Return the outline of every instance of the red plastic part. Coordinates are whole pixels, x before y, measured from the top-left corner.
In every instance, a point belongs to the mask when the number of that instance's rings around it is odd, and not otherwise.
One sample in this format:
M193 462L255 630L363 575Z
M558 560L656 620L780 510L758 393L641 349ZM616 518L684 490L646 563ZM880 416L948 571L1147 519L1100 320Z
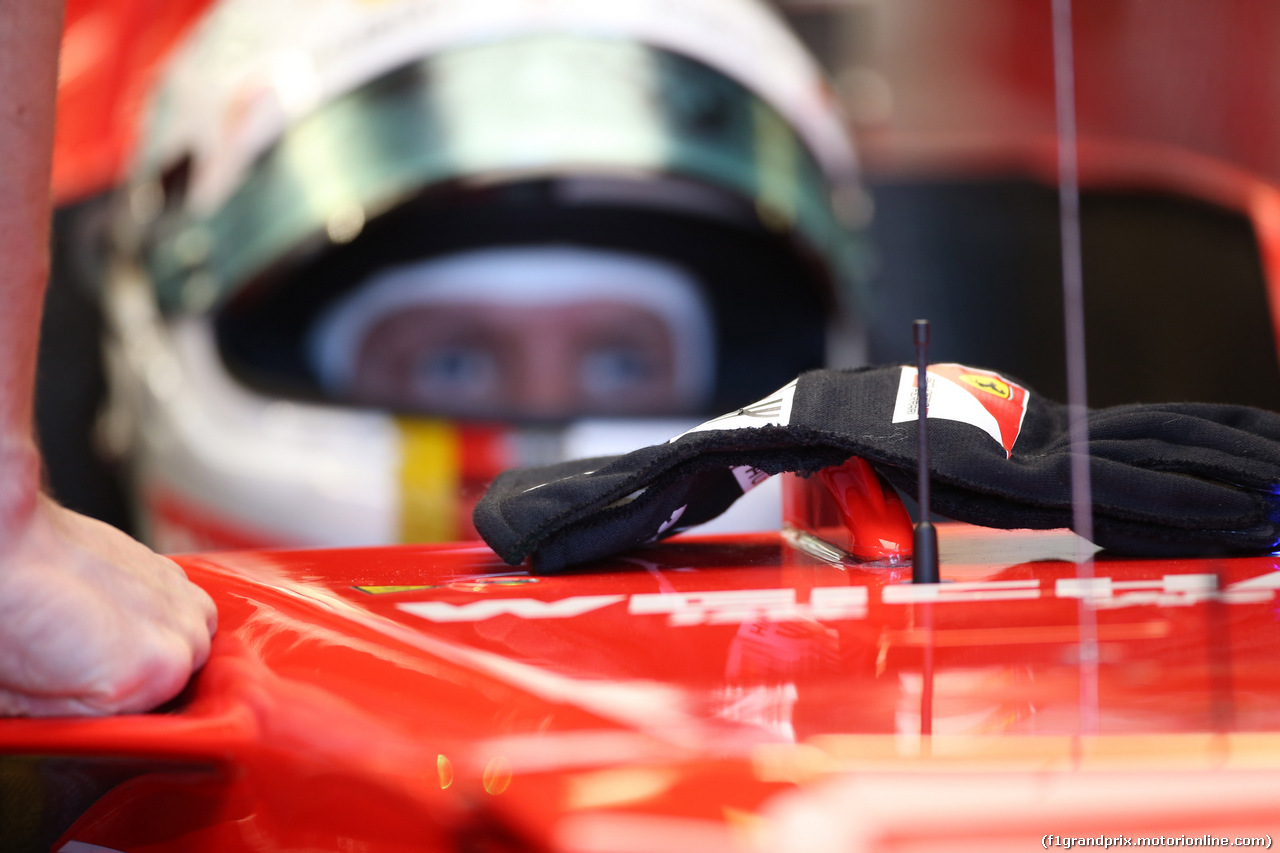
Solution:
M810 534L862 561L883 561L895 564L909 560L912 549L912 522L898 494L866 461L858 457L852 457L842 465L824 469L808 478L785 474L783 516L785 524L796 530Z

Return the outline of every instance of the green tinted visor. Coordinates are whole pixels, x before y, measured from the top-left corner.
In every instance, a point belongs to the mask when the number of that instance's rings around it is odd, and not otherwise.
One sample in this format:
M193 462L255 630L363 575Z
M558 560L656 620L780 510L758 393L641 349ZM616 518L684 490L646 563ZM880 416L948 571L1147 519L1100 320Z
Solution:
M235 192L210 216L169 223L159 229L147 261L165 310L203 310L221 302L290 253L317 240L348 241L363 223L433 185L464 179L495 180L580 174L673 175L718 187L752 201L766 226L793 234L824 260L836 279L846 278L856 264L853 242L832 213L830 187L813 157L779 113L731 79L691 59L629 42L554 35L530 37L444 52L386 75L304 117L253 164Z

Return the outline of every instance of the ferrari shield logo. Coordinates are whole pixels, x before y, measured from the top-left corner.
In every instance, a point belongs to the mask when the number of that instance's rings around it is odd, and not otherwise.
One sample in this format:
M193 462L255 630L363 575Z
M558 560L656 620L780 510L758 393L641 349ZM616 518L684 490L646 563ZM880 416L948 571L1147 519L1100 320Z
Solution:
M1020 432L1029 402L1029 394L1025 389L994 373L955 364L936 364L928 368L926 408L928 417L963 422L983 430L1002 446L1009 457ZM900 424L917 418L917 391L916 368L903 366L892 422Z
M1005 400L1010 400L1013 396L1013 390L1009 383L994 375L978 374L965 374L960 376L960 380L979 390L987 392Z

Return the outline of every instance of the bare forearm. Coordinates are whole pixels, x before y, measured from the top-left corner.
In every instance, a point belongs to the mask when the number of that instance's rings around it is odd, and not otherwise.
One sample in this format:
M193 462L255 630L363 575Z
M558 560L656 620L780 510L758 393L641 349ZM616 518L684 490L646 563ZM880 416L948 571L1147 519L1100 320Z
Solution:
M51 210L50 181L58 51L62 10L61 0L3 0L0 4L0 466L4 465L5 444L30 443L34 380L40 315L48 269L48 247Z
M32 438L33 399L39 323L48 267L51 156L62 0L0 0L0 717L17 714L94 714L145 710L174 696L207 657L217 615L210 597L189 582L175 563L155 554L113 528L63 508L37 492L39 460Z

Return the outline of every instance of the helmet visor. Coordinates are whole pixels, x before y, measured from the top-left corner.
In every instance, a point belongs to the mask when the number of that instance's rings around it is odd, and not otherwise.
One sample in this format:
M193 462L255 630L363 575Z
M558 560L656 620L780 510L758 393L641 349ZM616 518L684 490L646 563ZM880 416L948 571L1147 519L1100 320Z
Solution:
M761 220L772 229L796 234L835 271L849 268L847 238L832 212L827 183L813 156L777 112L735 81L689 58L626 41L545 35L451 50L397 70L313 111L294 125L247 169L219 207L206 215L186 213L158 228L147 262L165 311L201 311L221 302L290 254L354 240L365 223L429 186L456 180L497 181L586 173L674 175L722 188L753 202Z

